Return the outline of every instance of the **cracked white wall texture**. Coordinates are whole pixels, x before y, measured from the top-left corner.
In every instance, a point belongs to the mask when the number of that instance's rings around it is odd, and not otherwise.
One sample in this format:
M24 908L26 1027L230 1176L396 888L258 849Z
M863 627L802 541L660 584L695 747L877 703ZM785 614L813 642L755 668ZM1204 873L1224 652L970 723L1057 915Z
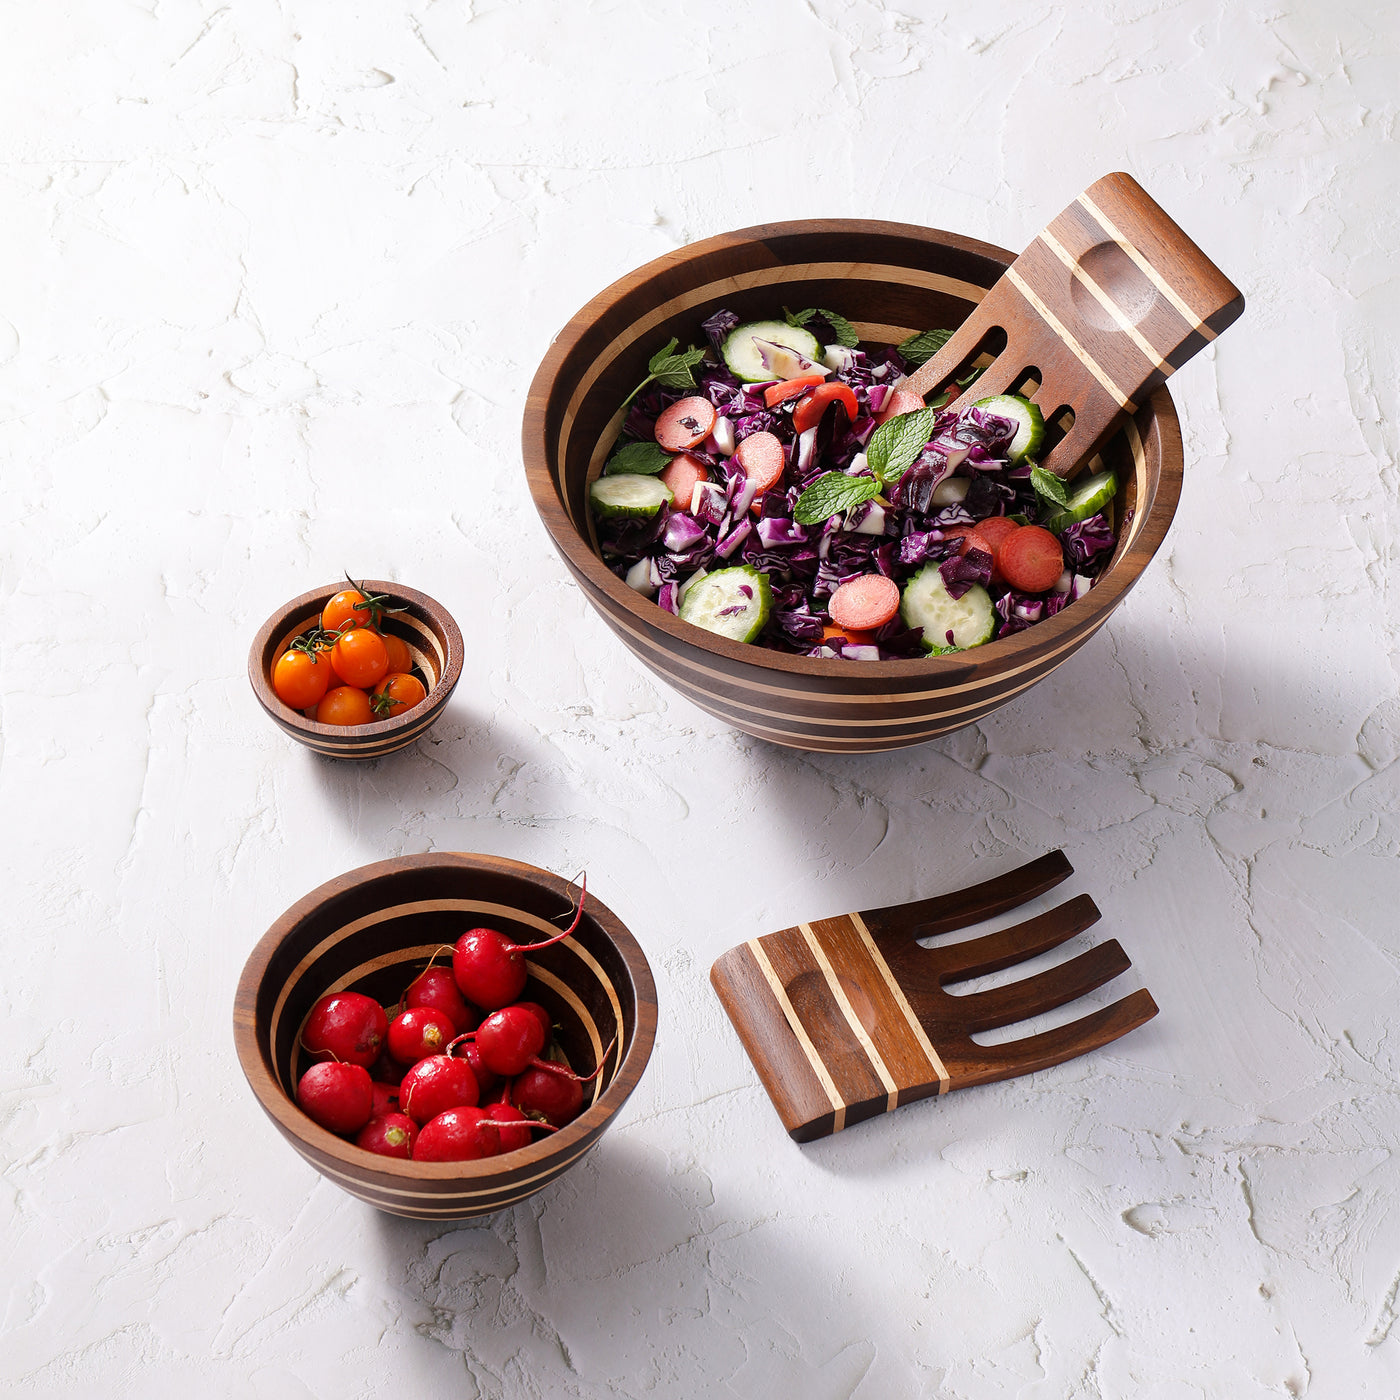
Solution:
M1365 1397L1400 1395L1400 1093L1396 1092L1400 737L1395 569L1400 21L1390 3L966 5L870 0L595 1L10 0L0 8L0 753L5 967L0 986L4 1297L0 1390L46 1396L373 1397L393 1391L473 1397L814 1396L814 1400ZM1110 626L1055 675L973 729L898 755L823 758L779 751L724 729L638 668L570 584L527 500L516 440L527 382L557 327L606 283L661 252L725 229L798 216L871 216L931 224L1018 248L1089 181L1129 169L1245 290L1245 318L1173 380L1187 443L1182 507L1164 548ZM487 850L589 878L652 958L663 1014L652 1066L614 1131L562 1182L485 1224L427 1225L382 1218L325 1183L283 1146L240 1079L228 1026L241 963L274 916L318 882L375 858L427 849ZM1092 939L1118 935L1163 1014L1106 1052L1026 1079L918 1105L801 1150L788 1141L707 984L709 962L735 942L794 920L953 889L1060 846L1106 915ZM250 636L278 602L346 571L405 580L445 601L470 637L471 661L446 717L419 747L371 767L335 767L288 743L256 709L243 670Z

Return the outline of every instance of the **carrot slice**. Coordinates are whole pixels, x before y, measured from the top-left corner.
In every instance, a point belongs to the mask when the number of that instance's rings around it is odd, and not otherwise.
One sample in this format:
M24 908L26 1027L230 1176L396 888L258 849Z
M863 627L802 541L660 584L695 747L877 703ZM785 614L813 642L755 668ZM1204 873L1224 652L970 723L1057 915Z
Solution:
M782 443L774 434L764 431L751 434L738 443L734 454L735 458L743 468L750 480L754 482L756 492L761 493L769 489L781 478L785 465L785 453Z
M832 625L824 625L822 641L828 641L834 638L838 638L853 645L874 645L874 633L854 628L844 628Z
M764 391L765 403L770 408L799 395L815 385L820 384L825 381L826 375L813 373L799 376L770 386Z
M699 445L710 435L717 417L715 408L706 398L693 396L675 402L658 416L655 427L655 438L659 445L669 451L684 452Z
M980 535L991 545L994 556L1008 536L1020 528L1017 523L1004 516L994 516L977 522L974 528L976 533Z
M1052 532L1040 526L1029 525L1018 528L1004 540L996 556L997 562L1008 583L1014 588L1027 592L1042 592L1052 587L1064 570L1064 558L1060 542Z
M659 473L659 479L673 494L672 510L690 511L695 487L698 483L709 480L706 465L688 454L681 454L673 459L669 465Z
M850 628L865 631L877 629L896 616L900 605L900 590L893 580L881 574L868 574L846 581L832 595L828 610L834 622L844 630Z
M853 421L858 413L858 402L854 393L847 385L839 382L826 382L817 386L797 404L793 412L792 423L795 431L801 433L818 424L828 404L834 400L840 402L845 410L847 421Z
M891 418L922 409L926 406L922 397L914 392L901 388L895 388L886 400L877 418L877 423L882 424Z

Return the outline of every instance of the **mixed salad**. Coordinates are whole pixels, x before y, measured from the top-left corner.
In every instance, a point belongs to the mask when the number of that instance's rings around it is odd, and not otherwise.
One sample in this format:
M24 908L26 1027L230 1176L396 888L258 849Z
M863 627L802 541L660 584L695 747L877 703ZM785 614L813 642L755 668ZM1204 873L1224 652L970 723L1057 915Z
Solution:
M878 660L960 651L1032 626L1086 593L1113 555L1115 537L1107 511L1118 487L1112 472L1100 472L1070 487L1034 462L1046 429L1038 406L1012 394L985 398L956 414L943 408L977 372L929 405L900 384L952 334L933 329L897 345L860 345L853 326L840 314L815 308L749 324L721 309L702 324L709 346L679 351L674 339L651 358L648 377L632 392L622 434L589 495L602 557L626 583L681 619L734 640L810 656Z

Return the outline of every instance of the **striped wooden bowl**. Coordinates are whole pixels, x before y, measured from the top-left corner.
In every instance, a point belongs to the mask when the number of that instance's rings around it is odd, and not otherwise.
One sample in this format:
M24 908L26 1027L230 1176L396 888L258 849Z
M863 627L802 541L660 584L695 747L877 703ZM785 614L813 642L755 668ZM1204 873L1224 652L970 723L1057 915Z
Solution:
M247 674L261 707L287 734L317 752L331 757L367 760L383 756L409 745L437 721L462 673L463 637L451 615L431 597L401 584L378 580L363 581L371 592L388 594L404 610L384 615L382 630L399 636L408 644L416 669L427 688L427 698L407 711L364 725L338 726L319 723L278 700L271 683L273 667L295 638L316 624L327 601L348 585L343 581L311 590L288 603L263 624L250 649Z
M656 991L645 955L622 923L589 893L577 934L529 959L526 998L546 1006L558 1026L558 1041L576 1072L591 1074L606 1053L605 1069L587 1090L586 1108L574 1122L515 1153L474 1162L416 1163L374 1155L316 1125L293 1102L296 1082L308 1063L299 1046L300 1030L315 1001L329 993L354 989L391 1005L435 952L472 926L490 925L518 942L537 941L559 931L558 918L569 910L576 892L566 881L534 867L501 858L464 853L430 853L387 860L348 873L309 893L276 921L251 954L240 978L234 1009L234 1037L243 1072L266 1113L290 1145L320 1173L354 1196L388 1213L420 1219L457 1219L489 1214L535 1194L579 1160L609 1126L641 1077L652 1048L656 1025Z
M1120 541L1112 562L1090 594L1039 625L963 654L874 663L792 656L731 641L686 624L629 588L603 564L596 552L585 498L621 428L623 398L647 373L647 359L672 335L684 345L705 342L699 323L722 305L745 319L767 318L786 307L827 306L852 318L863 341L897 342L919 330L958 326L1015 257L1005 250L946 232L879 221L828 220L779 223L722 235L667 254L610 286L580 311L554 340L533 381L524 416L523 447L527 478L537 509L567 567L611 628L645 665L706 711L747 733L786 747L817 751L875 752L920 743L975 722L1040 680L1093 636L1123 599L1163 540L1175 511L1181 484L1182 446L1175 410L1163 386L1101 453L1124 483L1114 506Z

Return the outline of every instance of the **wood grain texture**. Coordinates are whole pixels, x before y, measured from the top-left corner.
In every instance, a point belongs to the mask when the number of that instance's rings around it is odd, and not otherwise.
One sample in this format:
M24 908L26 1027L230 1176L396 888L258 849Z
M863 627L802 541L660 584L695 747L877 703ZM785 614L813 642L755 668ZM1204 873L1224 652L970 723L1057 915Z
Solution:
M536 374L527 399L522 436L527 481L543 522L568 569L613 632L649 669L709 713L751 735L785 747L836 752L872 752L917 744L973 723L1043 678L1092 637L1130 590L1166 536L1181 487L1181 437L1169 393L1159 386L1100 451L1123 484L1113 510L1121 538L1111 565L1088 596L1032 628L963 654L865 664L788 655L734 642L681 622L629 588L602 563L590 541L585 494L619 428L622 399L646 374L646 359L671 335L696 343L701 320L723 305L742 317L766 316L779 306L830 306L860 322L901 334L962 323L1013 260L1009 252L953 233L878 221L820 220L768 225L726 234L670 253L621 279L582 309L555 339Z
M477 1162L415 1163L375 1156L319 1127L300 1111L293 1098L300 1071L299 1032L316 999L333 991L357 990L391 1004L434 954L474 925L490 925L523 944L551 936L577 894L567 881L531 866L495 857L457 853L431 853L393 859L350 872L310 893L276 921L248 958L237 989L233 1015L235 1046L247 1081L273 1124L299 1155L344 1190L388 1213L426 1219L463 1218L490 1213L534 1194L572 1165L607 1129L639 1080L652 1050L657 1018L655 987L645 955L622 923L590 893L575 936L528 957L526 998L546 1006L556 1024L559 1042L574 1069L588 1075L606 1054L603 1072L590 1088L584 1112L573 1123L517 1152Z
M272 688L272 669L294 639L316 624L327 601L347 586L344 580L309 591L286 604L263 623L249 651L248 675L254 694L265 712L288 735L315 751L329 757L364 760L381 757L410 745L439 718L459 680L463 661L463 642L458 626L444 607L429 596L405 585L379 580L362 581L370 592L387 594L402 611L384 614L382 630L400 637L408 644L417 671L429 692L423 701L406 711L366 725L337 726L320 723L280 701Z
M983 374L951 404L955 408L993 394L1012 392L1028 380L1037 382L1031 396L1050 421L1069 409L1074 415L1073 426L1040 460L1045 469L1069 477L1115 431L1123 414L1132 414L1167 377L1242 314L1243 295L1129 175L1116 172L1097 181L1042 231L968 317L943 349L910 377L907 388L924 395L950 388L989 341L1005 342Z
M1055 852L992 881L944 897L803 924L739 945L717 960L710 971L713 985L789 1134L800 1143L812 1140L919 1098L1029 1073L1105 1045L1156 1015L1156 1004L1144 989L1055 1030L994 1046L979 1046L971 1037L1064 1006L1118 976L1132 965L1115 939L1043 972L984 992L957 995L947 987L1028 961L1090 928L1100 916L1092 900L1083 895L1006 930L958 943L927 948L915 940L957 930L1007 912L1042 894L1073 872L1062 852Z

